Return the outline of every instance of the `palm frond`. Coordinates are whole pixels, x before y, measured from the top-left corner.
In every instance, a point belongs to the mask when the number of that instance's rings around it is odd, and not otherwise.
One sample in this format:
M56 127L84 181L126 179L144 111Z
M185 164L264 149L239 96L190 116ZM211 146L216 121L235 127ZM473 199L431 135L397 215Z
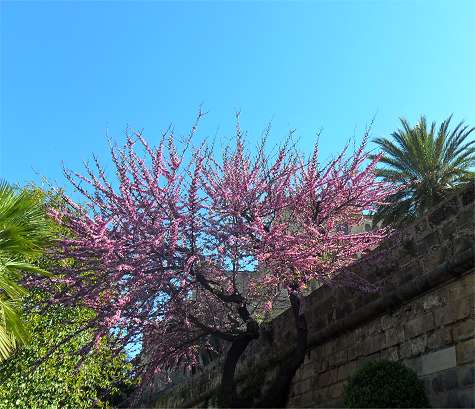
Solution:
M475 167L475 141L473 137L475 127L470 127L461 122L450 131L451 115L437 127L434 121L429 126L425 117L421 116L414 127L406 119L400 118L401 128L392 133L390 137L384 137L376 138L373 142L380 148L383 156L375 173L381 178L389 182L405 187L405 195L395 195L387 205L381 206L376 215L377 220L381 220L386 224L404 224L421 215L439 201L446 197L450 190L474 177L473 167Z
M44 247L51 241L51 225L47 218L42 196L39 192L32 189L17 190L3 181L0 181L0 360L6 359L16 347L28 341L28 333L21 319L19 312L22 297L26 294L26 289L19 284L24 273L36 274L49 276L49 272L31 263L42 254Z

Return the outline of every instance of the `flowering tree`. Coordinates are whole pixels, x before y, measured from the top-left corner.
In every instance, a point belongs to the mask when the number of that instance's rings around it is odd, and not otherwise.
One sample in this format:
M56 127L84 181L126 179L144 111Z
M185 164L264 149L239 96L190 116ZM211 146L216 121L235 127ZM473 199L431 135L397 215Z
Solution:
M304 359L307 336L305 316L301 304L301 293L310 280L365 288L365 283L347 269L356 256L378 245L389 232L381 229L357 234L345 234L334 229L339 223L358 224L365 212L374 210L392 191L387 184L377 181L373 171L379 158L369 161L363 145L353 153L344 152L326 166L319 166L316 146L309 159L298 154L287 144L268 155L263 142L254 155L247 151L237 120L235 144L225 150L222 158L217 159L205 145L192 149L190 145L197 127L195 123L188 140L178 148L173 132L166 132L157 147L150 146L139 132L128 136L124 148L110 147L118 181L108 178L98 160L94 159L94 168L86 165L86 175L66 171L67 178L85 199L83 206L66 197L67 206L60 210L51 210L51 215L73 234L61 240L54 256L61 261L57 272L61 282L54 298L55 302L70 304L80 303L97 311L91 326L95 328L97 344L104 335L113 332L117 349L129 350L144 348L138 364L144 384L174 368L189 370L200 364L200 355L205 350L216 350L215 338L223 340L225 356L219 400L221 406L243 406L236 393L234 377L237 362L250 342L259 337L260 322L256 318L257 312L271 309L273 300L283 288L288 291L298 336L295 352L281 367L270 394L274 399L260 404L275 406L284 404L292 377ZM242 274L249 278L246 286L242 285Z

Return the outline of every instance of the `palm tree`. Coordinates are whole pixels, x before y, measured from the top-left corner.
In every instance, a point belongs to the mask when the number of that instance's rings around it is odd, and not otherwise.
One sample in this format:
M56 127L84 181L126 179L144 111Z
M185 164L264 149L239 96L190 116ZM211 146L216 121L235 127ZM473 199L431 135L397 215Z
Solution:
M23 272L29 272L41 274L48 274L47 272L31 263L42 254L42 250L50 238L50 225L46 217L42 196L37 190L25 189L19 192L5 182L0 182L0 362L8 357L17 345L24 343L28 340L28 333L20 318L19 309L21 299L26 292L19 282Z
M425 117L421 116L417 124L413 128L406 119L400 119L402 128L393 133L390 138L377 138L373 141L381 148L383 156L380 162L381 166L376 171L381 178L402 187L400 191L392 197L390 203L379 208L375 216L374 223L381 221L386 224L403 225L422 215L433 206L442 200L457 186L474 178L475 174L472 170L475 164L475 141L473 137L474 127L470 127L462 122L458 123L453 130L448 129L452 116L448 117L437 129L434 121L429 127Z

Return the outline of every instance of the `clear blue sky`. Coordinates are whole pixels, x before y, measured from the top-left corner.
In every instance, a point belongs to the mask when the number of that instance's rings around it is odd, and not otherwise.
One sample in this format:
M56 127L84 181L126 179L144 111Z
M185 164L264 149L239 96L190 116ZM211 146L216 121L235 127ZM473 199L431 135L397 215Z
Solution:
M198 105L202 103L209 112L201 128L201 136L229 136L233 128L234 110L241 109L242 126L249 131L249 139L258 136L269 120L273 121L272 143L281 141L289 128L296 128L302 150L308 148L317 130L322 128L321 147L324 158L334 154L354 135L361 136L365 126L377 114L372 136L387 135L398 126L398 116L404 116L413 121L422 113L439 122L453 112L456 122L463 119L475 126L475 0L466 0L353 1L274 2L133 2L1 2L1 82L0 177L21 184L45 176L62 184L61 161L77 171L93 152L107 161L106 128L114 139L122 140L126 125L144 129L147 138L153 141L171 121L181 133L190 129Z

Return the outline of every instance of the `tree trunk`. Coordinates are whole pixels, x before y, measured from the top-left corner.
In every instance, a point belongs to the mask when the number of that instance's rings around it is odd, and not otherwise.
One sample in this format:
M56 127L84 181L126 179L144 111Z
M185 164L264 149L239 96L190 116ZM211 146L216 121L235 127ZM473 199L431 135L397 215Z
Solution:
M251 341L259 337L259 328L257 322L251 319L247 324L247 332L232 342L231 346L226 355L223 368L221 383L218 395L218 406L221 408L241 408L249 406L249 402L240 399L237 395L235 380L235 372L238 361Z
M308 333L306 320L304 315L299 297L294 292L289 295L297 332L297 344L292 354L280 364L278 373L273 383L262 398L255 405L255 407L266 408L284 408L287 403L291 382L296 372L303 362L305 358L305 354L307 345L307 335Z
M237 362L253 338L247 335L245 335L232 343L231 347L227 353L224 364L221 382L221 385L218 396L218 406L221 408L232 408L243 407L240 400L237 396L235 380L235 373Z

